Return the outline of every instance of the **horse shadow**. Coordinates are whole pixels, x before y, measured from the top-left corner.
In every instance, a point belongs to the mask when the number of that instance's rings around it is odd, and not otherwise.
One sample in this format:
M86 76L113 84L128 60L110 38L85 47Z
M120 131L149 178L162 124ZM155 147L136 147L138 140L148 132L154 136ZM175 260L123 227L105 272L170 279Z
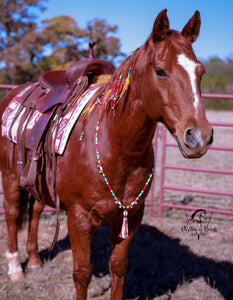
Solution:
M141 225L138 230L131 244L129 255L129 260L128 267L125 278L124 291L124 299L132 299L136 298L140 300L149 299L175 291L178 286L185 282L193 282L191 281L202 276L208 284L219 291L224 299L228 300L232 299L233 293L233 263L227 261L215 262L214 260L194 254L187 246L181 244L179 239L170 237L154 227L147 225ZM102 277L109 274L108 264L111 253L111 249L109 239L111 228L109 224L105 224L94 232L92 242L92 260L94 267L94 275L98 277ZM71 248L68 235L65 239L58 241L51 253L47 249L39 252L42 262L49 259L53 259L59 253Z

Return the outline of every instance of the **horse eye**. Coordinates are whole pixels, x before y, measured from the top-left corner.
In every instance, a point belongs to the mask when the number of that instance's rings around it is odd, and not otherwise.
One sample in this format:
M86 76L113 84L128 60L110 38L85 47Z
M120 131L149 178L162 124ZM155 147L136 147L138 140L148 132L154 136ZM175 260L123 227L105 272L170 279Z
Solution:
M167 73L161 68L156 68L155 71L157 75L157 76L162 77L166 77L167 75Z

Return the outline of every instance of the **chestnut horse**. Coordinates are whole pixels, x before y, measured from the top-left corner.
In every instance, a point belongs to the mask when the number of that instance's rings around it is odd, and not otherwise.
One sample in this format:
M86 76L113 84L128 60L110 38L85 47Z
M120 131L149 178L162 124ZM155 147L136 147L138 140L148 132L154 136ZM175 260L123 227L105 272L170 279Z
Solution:
M206 118L200 94L200 83L204 70L202 63L198 61L192 49L192 43L198 38L200 26L200 15L197 10L181 32L169 29L169 21L167 17L167 10L162 10L156 18L152 32L144 44L129 56L114 73L95 98L101 100L119 78L129 79L127 90L119 102L114 105L113 100L110 105L114 110L98 105L87 119L83 139L79 141L83 126L82 118L76 123L73 129L64 154L56 158L56 190L60 200L60 207L67 211L68 228L73 256L73 278L76 290L77 299L86 299L88 285L91 279L92 267L90 256L91 233L106 221L110 222L112 227L111 237L112 252L109 264L111 276L111 299L122 300L124 277L127 266L127 259L130 243L143 217L145 196L148 192L153 171L153 152L152 141L157 123L162 121L176 140L181 152L185 158L198 158L205 154L213 141L213 131ZM21 208L26 200L26 195L20 187L18 173L7 166L7 137L1 137L0 162L5 200L6 219L8 234L8 247L7 256L9 263L9 276L13 281L22 278L22 269L18 259L17 234L18 225L21 215ZM31 211L27 247L29 257L28 267L35 268L41 264L37 251L37 235L39 218L45 203L50 204L54 202L53 193L48 177L49 167L46 160L43 170L37 179L38 189L42 201L34 201ZM1 115L11 99L23 88L19 87L8 94L1 103Z

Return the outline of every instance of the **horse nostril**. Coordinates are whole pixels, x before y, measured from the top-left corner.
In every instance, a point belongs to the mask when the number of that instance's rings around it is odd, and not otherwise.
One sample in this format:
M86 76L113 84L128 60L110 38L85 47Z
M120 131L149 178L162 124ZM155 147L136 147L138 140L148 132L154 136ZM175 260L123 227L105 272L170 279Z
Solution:
M208 146L210 146L213 142L213 136L214 132L213 127L211 131L211 136L209 142L208 141Z
M187 146L193 148L195 148L197 144L197 138L195 132L194 133L193 129L190 129L190 128L186 130L184 136L184 141L186 145Z

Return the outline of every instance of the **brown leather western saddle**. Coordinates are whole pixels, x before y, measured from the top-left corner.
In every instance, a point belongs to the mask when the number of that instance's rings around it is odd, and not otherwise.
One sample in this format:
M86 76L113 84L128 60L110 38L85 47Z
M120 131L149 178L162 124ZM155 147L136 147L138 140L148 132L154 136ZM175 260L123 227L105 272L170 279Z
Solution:
M39 198L39 196L34 188L37 176L41 171L43 167L44 148L45 142L51 141L51 124L54 117L59 118L63 116L78 97L83 93L90 83L94 75L111 74L114 72L115 68L111 63L103 60L97 59L93 56L93 50L95 43L89 43L89 49L88 58L75 62L66 70L49 71L42 74L37 85L30 88L23 96L21 100L21 108L26 108L20 123L17 136L18 146L18 171L21 179L20 184L22 187L27 189L33 194L35 198ZM26 122L36 109L43 114L39 120L26 136L25 129L25 122ZM47 154L54 159L55 153L51 154L51 144L48 150L47 146ZM25 148L29 149L29 154L25 162ZM15 121L18 116L21 110L16 114Z
M97 59L93 56L93 50L95 43L89 43L89 47L88 58L75 62L66 70L50 71L42 74L37 84L33 85L22 95L20 108L17 112L11 126L13 125L20 113L24 110L23 116L21 117L17 132L18 159L17 163L17 167L20 178L20 185L31 193L36 200L41 200L36 187L36 183L37 175L43 170L44 164L45 152L49 160L51 171L51 184L53 189L54 195L57 218L56 231L50 250L54 247L59 231L59 221L60 201L56 193L55 176L55 148L52 144L52 128L54 123L54 119L58 120L68 111L70 107L87 88L91 83L94 76L97 75L113 74L115 67L111 63L103 60ZM42 113L39 119L33 128L26 134L26 128L30 118L33 114L37 110ZM13 164L15 150L9 152L9 157ZM57 125L55 130L59 129Z

